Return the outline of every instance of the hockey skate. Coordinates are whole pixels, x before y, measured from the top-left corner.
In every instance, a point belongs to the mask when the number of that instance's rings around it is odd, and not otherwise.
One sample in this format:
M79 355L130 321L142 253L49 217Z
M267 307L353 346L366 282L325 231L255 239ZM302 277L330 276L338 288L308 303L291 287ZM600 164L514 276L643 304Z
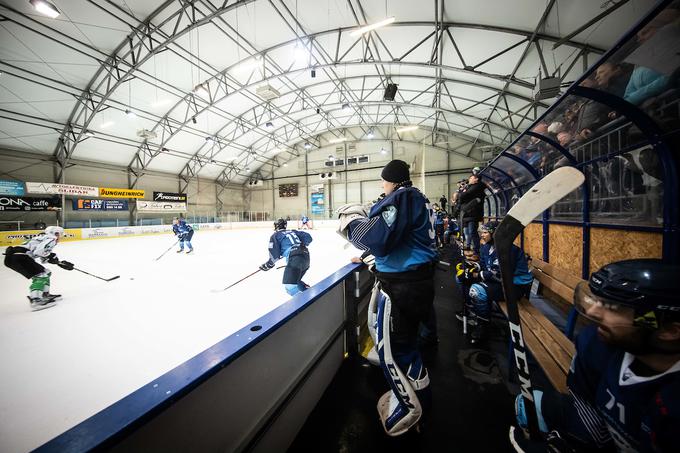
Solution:
M192 249L187 250L186 254L192 253L194 251L193 247Z
M52 294L48 292L44 292L42 296L43 299L48 299L51 301L61 298L63 296L60 294Z
M183 253L184 251L185 250L181 249L176 252L177 253Z
M57 304L54 299L42 297L33 297L35 298L28 297L31 307L33 311L37 311L49 308Z

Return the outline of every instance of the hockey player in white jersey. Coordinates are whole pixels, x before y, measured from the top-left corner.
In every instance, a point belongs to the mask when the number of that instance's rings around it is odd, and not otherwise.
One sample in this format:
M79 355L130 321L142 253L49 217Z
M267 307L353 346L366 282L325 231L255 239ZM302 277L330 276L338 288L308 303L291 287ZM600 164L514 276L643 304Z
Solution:
M29 290L29 299L31 308L35 311L44 309L54 306L60 295L50 293L50 281L51 271L35 260L39 259L43 263L55 264L66 270L73 270L74 265L67 261L60 261L52 251L64 234L63 228L56 226L51 226L46 228L44 232L24 242L21 246L9 246L5 252L4 265L32 280Z

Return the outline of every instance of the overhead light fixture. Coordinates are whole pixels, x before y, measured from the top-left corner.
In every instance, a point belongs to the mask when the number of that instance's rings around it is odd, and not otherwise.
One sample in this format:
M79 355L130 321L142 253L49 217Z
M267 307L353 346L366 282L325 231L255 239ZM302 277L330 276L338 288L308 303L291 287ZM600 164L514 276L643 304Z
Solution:
M162 107L168 105L172 102L170 99L161 99L151 103L151 106L155 108L160 107Z
M268 121L267 123L266 121L265 127L268 129L273 129L274 126L272 121Z
M329 142L331 144L333 144L343 142L347 140L347 138L345 137L337 137L339 138L330 139Z
M125 114L128 118L133 119L137 116L135 112L129 109L126 109L125 112Z
M207 83L200 83L194 87L193 92L196 96L197 95L204 97L209 97L209 92L207 88Z
M391 17L380 21L360 28L350 33L350 36L355 37L365 33L376 29L392 23L395 21L395 17Z
M84 134L89 137L93 137L95 136L95 132L91 130L88 129L84 131Z
M399 133L407 132L417 130L419 129L419 126L415 125L413 126L408 126L400 128L399 127L396 131Z
M289 165L287 163L283 163L283 167L287 167Z
M312 148L312 147L311 143L307 142L304 144L304 148L308 150Z
M387 150L383 147L381 147L380 153L384 155L387 154Z
M295 44L294 49L294 55L296 60L302 59L307 57L308 55L308 51L305 45L302 41L298 40Z
M206 142L213 142L214 140L212 136L206 136L205 139Z
M341 110L345 110L349 109L350 106L349 103L343 103L341 108L343 109Z
M115 124L113 121L105 121L107 122L103 122L100 126L101 129L105 129Z
M312 68L314 69L311 69L311 77L314 78L316 77L316 69Z
M45 0L29 0L30 4L34 7L35 10L42 14L54 19L60 15L60 12L55 5Z
M369 139L373 139L374 137L374 133L372 129L370 130L369 130L366 136Z
M197 124L197 121L195 117L196 116L192 117L192 122L193 124Z

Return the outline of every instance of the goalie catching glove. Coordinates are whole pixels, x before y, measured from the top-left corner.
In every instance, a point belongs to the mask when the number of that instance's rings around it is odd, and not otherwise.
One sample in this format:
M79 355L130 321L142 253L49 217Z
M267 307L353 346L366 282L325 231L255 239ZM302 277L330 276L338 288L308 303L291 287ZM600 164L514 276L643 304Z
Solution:
M270 260L259 266L259 269L263 271L267 271L271 269L276 265Z
M342 206L336 210L340 222L338 228L337 232L347 240L349 240L349 226L351 222L355 220L367 218L368 215L364 206L358 203L348 204Z

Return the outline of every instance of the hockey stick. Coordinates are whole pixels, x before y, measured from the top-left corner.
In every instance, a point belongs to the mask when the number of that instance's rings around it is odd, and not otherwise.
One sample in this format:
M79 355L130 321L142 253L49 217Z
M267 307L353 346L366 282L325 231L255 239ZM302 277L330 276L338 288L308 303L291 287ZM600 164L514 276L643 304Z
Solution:
M235 282L222 289L211 290L212 292L217 293L225 291L230 288L241 282L254 275L262 270L258 268L257 270Z
M80 272L86 274L104 281L109 282L113 280L117 279L121 276L117 275L115 276L107 279L90 273L74 267L73 270L79 271Z
M163 256L169 252L179 241L179 239L174 243L165 251L158 257L154 260L156 261L160 260Z
M536 183L528 192L524 194L508 212L497 228L493 237L501 271L502 284L507 308L507 313L516 366L521 388L521 392L525 400L530 437L534 438L539 432L527 357L527 351L522 332L518 306L519 295L515 294L513 282L514 272L514 264L512 260L512 248L514 240L531 221L558 201L581 185L584 180L584 175L574 167L561 167L547 175Z

